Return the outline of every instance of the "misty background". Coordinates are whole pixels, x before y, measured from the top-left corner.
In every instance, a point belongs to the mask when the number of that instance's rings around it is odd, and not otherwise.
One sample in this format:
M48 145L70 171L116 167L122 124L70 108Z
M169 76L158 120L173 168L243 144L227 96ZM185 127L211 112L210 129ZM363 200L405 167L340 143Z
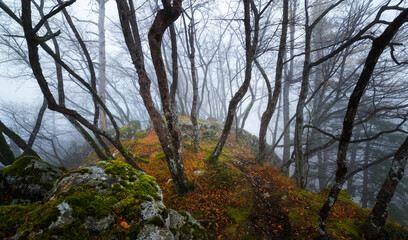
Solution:
M336 165L338 140L349 97L361 71L374 36L378 36L384 30L386 23L399 13L393 8L382 10L384 5L393 6L400 1L358 1L346 0L330 12L316 25L311 33L311 62L321 62L310 68L308 92L304 109L303 155L307 162L307 189L317 193L333 182ZM245 37L243 20L243 9L241 1L188 0L183 2L183 14L175 23L178 53L179 80L176 94L177 110L179 115L190 115L193 93L190 56L189 30L193 29L193 39L195 46L195 62L198 85L198 117L224 123L229 102L244 80L245 70ZM350 175L344 187L356 203L364 207L372 207L379 189L387 175L392 157L408 134L408 86L406 62L408 58L405 45L408 35L408 28L404 26L393 41L393 45L382 55L360 105L347 158ZM35 125L44 100L29 64L23 29L1 10L0 12L0 120L25 140L29 139ZM269 124L266 138L270 151L274 151L280 157L269 160L278 168L293 160L295 119L305 63L305 6L303 1L292 1L290 3L290 17L281 90L275 112ZM143 129L153 128L139 92L138 77L123 39L115 1L109 0L106 4L104 25L106 64L104 68L106 82L105 91L106 103L120 127L129 126L133 120L139 120ZM267 106L268 91L266 80L274 89L274 83L282 14L282 1L254 1L259 8L264 10L260 19L259 41L255 56L259 66L252 64L251 84L243 100L239 103L231 132L238 135L241 127L258 137L262 114ZM82 136L62 114L46 109L33 148L45 161L70 168L76 166L89 156L92 149L85 142ZM78 1L67 9L88 49L99 79L102 66L100 60L99 1ZM74 35L62 14L58 14L48 20L50 29L61 32L57 38L61 58L85 80L91 81L88 66ZM147 73L152 81L152 95L156 108L162 108L147 40L147 35L156 12L160 7L160 1L137 1L135 6ZM72 75L64 71L65 104L91 121L94 115L92 97L87 91ZM408 183L406 175L399 185L389 209L391 218L408 225ZM40 51L42 68L55 97L58 91L57 72L54 60L44 52ZM309 1L308 11L311 23L334 1L325 0ZM170 33L166 32L163 41L162 51L169 81L172 70ZM323 58L365 29L360 39L327 59ZM42 11L47 13L56 5L56 1L36 1ZM21 8L17 0L2 1L18 15ZM23 152L6 137L16 156ZM33 19L39 19L39 11L33 11ZM45 36L47 29L42 27L40 34ZM97 86L99 93L101 84L98 79ZM107 131L112 128L108 120ZM293 164L288 174L293 174Z

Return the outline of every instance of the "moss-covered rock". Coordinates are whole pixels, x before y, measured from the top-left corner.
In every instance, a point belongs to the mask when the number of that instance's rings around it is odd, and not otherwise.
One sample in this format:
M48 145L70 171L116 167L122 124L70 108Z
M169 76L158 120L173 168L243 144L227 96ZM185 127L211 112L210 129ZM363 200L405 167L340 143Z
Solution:
M27 208L23 206L19 208L6 206L0 207L0 215L6 220L0 226L0 238L11 239L207 239L207 233L189 214L183 215L175 211L167 209L162 201L162 193L154 178L134 169L128 164L118 161L107 161L87 165L61 176L44 200L46 203ZM25 221L7 221L24 210Z
M125 126L124 125L121 129L120 127L120 132L121 140L126 140L139 138L146 134L146 132L141 129L141 124L139 120L133 120L129 122L129 125Z
M15 202L21 201L26 202L34 202L42 200L46 193L52 188L55 181L63 174L63 170L57 167L53 166L34 156L23 156L15 161L12 165L0 170L0 174L4 177L6 184L0 184L0 196L7 192L12 197L8 200L12 200Z

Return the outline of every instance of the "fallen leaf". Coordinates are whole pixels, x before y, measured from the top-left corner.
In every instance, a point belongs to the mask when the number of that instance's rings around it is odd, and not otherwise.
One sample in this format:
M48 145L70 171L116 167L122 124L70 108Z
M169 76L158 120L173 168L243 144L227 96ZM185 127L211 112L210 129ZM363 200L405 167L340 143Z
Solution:
M130 228L130 227L126 221L122 221L120 224L120 226L126 229Z

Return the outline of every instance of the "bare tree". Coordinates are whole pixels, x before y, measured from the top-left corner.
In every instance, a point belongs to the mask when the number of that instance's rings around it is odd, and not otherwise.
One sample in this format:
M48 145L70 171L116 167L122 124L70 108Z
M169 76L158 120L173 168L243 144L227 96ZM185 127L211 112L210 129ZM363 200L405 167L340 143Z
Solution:
M282 78L284 63L283 65L286 48L286 43L288 24L289 0L284 0L283 2L282 27L278 53L277 60L275 76L275 85L273 95L270 84L264 76L268 90L268 102L267 107L261 118L261 124L259 134L258 162L264 162L266 157L266 138L267 128L275 110L281 90L282 82ZM257 63L258 68L260 69L259 63Z
M107 82L106 75L106 48L105 25L105 8L106 0L98 0L99 9L98 14L98 37L99 59L99 94L102 101L106 104L106 80ZM100 128L107 131L107 121L106 114L102 109L100 112Z
M381 35L373 40L372 47L367 57L364 68L354 89L350 97L347 108L347 111L344 119L342 132L340 138L337 157L337 166L335 182L329 193L328 198L322 207L319 213L318 228L319 239L328 239L329 237L326 231L326 220L330 210L336 201L344 183L347 172L347 166L346 159L348 146L351 138L355 118L361 98L362 97L367 86L380 56L396 34L402 25L407 21L408 13L408 9L405 9L391 22Z
M365 222L363 227L364 231L364 236L368 239L380 239L380 235L383 228L386 222L388 215L388 207L398 184L402 178L404 173L405 166L408 160L408 137L400 147L394 157L391 163L390 170L387 177L382 186L377 196L377 201L372 210L369 216Z
M75 2L75 0L61 3L54 8L47 14L41 18L37 24L33 27L31 5L30 1L22 0L22 19L18 18L4 3L0 3L0 7L12 18L23 27L25 40L27 44L30 66L40 88L47 102L49 109L59 112L74 119L90 130L96 135L100 135L104 137L115 146L124 157L129 164L138 169L140 169L135 160L143 160L128 151L127 151L120 142L120 135L118 127L112 115L105 105L100 99L95 90L74 71L67 66L51 49L46 43L47 40L54 38L60 34L60 31L42 36L38 36L38 32L48 20L68 6L69 6ZM113 137L88 121L76 111L68 108L61 104L57 103L50 89L45 76L44 76L39 57L38 46L41 46L48 54L81 83L98 102L102 108L106 111L115 130L116 135Z
M163 60L161 54L161 43L164 32L181 14L181 1L174 1L173 5L167 0L162 1L164 8L158 11L149 32L148 36L150 49L153 62L156 72L161 100L166 121L165 122L153 104L150 88L151 82L145 71L143 55L134 7L133 1L117 0L117 5L124 38L133 63L136 69L139 78L140 92L144 103L159 139L177 192L181 194L188 191L187 178L185 174L181 153L182 149L182 141L180 132L177 125L178 121L175 106L170 100L174 98L170 95L166 73Z
M209 162L213 163L217 162L230 131L233 122L237 107L239 103L245 95L251 82L252 65L258 41L259 23L259 14L256 12L258 11L256 7L251 0L243 0L244 4L244 14L245 36L245 49L246 55L245 59L246 63L245 70L245 76L243 84L241 86L230 101L227 116L225 121L223 130L220 138L215 148L212 153L208 158ZM250 12L251 8L254 13L254 35L251 41L251 36L252 28L251 30Z

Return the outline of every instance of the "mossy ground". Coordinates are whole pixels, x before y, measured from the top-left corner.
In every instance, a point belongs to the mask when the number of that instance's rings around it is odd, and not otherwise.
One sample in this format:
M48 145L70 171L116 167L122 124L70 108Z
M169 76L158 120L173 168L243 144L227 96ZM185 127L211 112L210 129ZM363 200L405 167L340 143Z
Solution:
M184 143L183 157L185 170L188 177L194 184L194 189L183 196L177 194L170 179L170 174L157 137L153 131L148 131L145 136L134 140L129 140L122 142L128 150L140 156L145 156L150 160L150 164L141 164L146 173L155 177L163 192L164 202L168 208L190 212L206 229L214 239L260 239L258 224L268 228L269 232L285 239L311 239L316 236L318 211L327 197L328 189L317 195L297 188L293 180L283 176L273 166L267 165L261 166L254 163L254 157L241 141L238 145L233 134L229 139L217 164L211 165L205 162L205 158L210 154L216 143L214 139L208 138L201 139L201 149L196 152L187 137ZM363 209L351 201L347 193L342 191L336 204L330 213L328 221L328 230L332 235L334 239L361 239L361 232L360 227L369 213L369 209ZM96 197L95 202L87 205L97 209L101 205L110 206L101 211L114 211L117 223L112 230L122 232L124 237L131 231L139 231L142 225L136 221L131 224L132 220L137 219L140 213L138 209L131 208L138 202L143 200L143 196L131 197L127 194L109 194L103 199ZM389 221L384 231L384 239L408 239L408 229ZM109 173L126 178L130 169L117 163L117 167ZM12 221L25 222L28 210L22 206L16 208L15 215L23 217ZM87 195L90 191L79 191L71 201L87 201ZM262 222L262 211L268 214L288 216L282 219L273 217ZM109 199L114 196L120 198L121 206L117 208L111 206ZM66 232L78 227L77 232L85 234L85 230L74 223ZM131 229L123 228L120 222L130 223ZM81 205L75 210L77 214L81 214ZM163 223L157 219L153 222L159 226ZM194 174L196 170L201 170L201 174ZM147 191L155 190L151 185ZM90 161L98 161L94 156ZM275 205L262 205L265 203L272 203ZM3 220L0 214L0 227ZM254 206L262 202L261 207ZM265 198L272 199L265 202ZM131 211L135 215L128 215ZM126 212L128 217L123 218ZM256 179L254 183L250 178ZM95 217L99 216L94 212Z
M254 157L241 141L240 144L235 143L235 136L231 135L228 140L217 164L213 165L208 164L205 160L217 143L212 138L203 138L200 143L201 149L196 152L188 138L184 138L183 160L186 173L189 178L194 184L195 188L184 196L180 196L176 193L157 137L153 131L149 131L145 137L124 143L126 147L137 155L149 155L150 164L141 164L146 173L154 176L162 189L166 206L178 210L184 210L190 212L206 229L215 239L259 239L258 231L252 219L261 216L253 211L255 202L254 198L262 192L254 194L255 190L243 171L237 165L235 160L244 160L251 165L251 174L257 176L265 182L270 183L270 189L260 187L260 191L266 191L277 205L271 207L280 209L280 211L271 214L287 214L287 220L276 220L270 223L272 231L278 234L286 228L285 224L289 221L290 231L284 234L286 239L311 239L317 235L317 215L327 195L327 190L317 195L297 188L293 180L283 176L273 166L267 165L261 166L254 163ZM351 200L347 193L342 191L339 199L330 214L328 221L328 229L334 239L352 239L361 238L361 232L360 227L370 211L361 208ZM408 233L408 229L394 224L386 226L394 233L399 231L398 236ZM197 174L193 172L204 170L204 173ZM189 121L185 116L183 121ZM404 239L398 237L389 239Z
M42 204L38 203L24 206L22 205L0 206L0 238L12 237L17 231L22 234L19 239L25 239L26 235L33 232L38 232L34 239L49 239L53 236L57 236L61 239L102 239L103 236L107 236L110 232L115 234L115 238L123 239L134 236L144 223L140 219L140 203L154 199L161 200L161 197L157 193L158 188L155 183L155 178L145 174L137 173L130 165L117 161L98 162L99 165L103 165L106 173L121 179L119 183L114 183L106 194L96 190L96 186L89 184L82 185L59 194L52 200ZM82 225L87 217L93 217L96 219L101 219L109 215L114 218L116 223L106 231L102 233L91 233ZM65 201L72 209L72 216L75 220L71 223L66 225L49 228L50 225L57 220L60 215L60 211L57 206ZM84 174L90 171L83 168L70 173L79 174Z

